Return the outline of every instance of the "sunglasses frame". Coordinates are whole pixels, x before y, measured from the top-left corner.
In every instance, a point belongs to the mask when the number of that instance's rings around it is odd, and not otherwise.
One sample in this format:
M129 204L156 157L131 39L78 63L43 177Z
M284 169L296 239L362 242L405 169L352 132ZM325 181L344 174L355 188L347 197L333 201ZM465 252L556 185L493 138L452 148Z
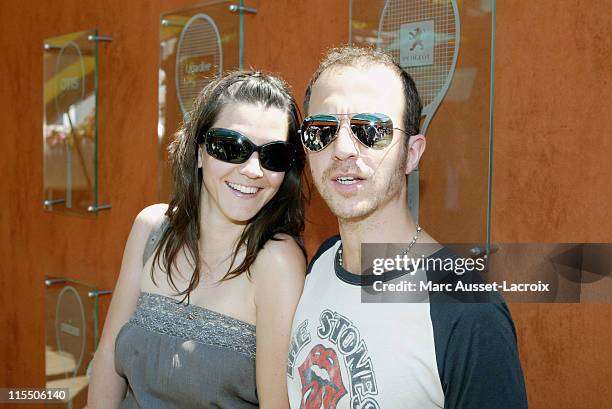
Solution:
M259 145L252 142L248 137L241 133L231 129L217 127L215 128L210 128L205 134L203 142L207 153L213 158L226 163L237 164L242 164L248 161L255 151L259 153L259 165L264 169L275 172L287 172L295 165L295 154L294 150L289 142L279 141L274 141ZM230 161L221 159L214 154L209 147L210 137L214 135L216 131L220 131L233 137L236 142L242 146L246 146L250 152L243 161ZM265 152L265 148L274 145L280 145L285 146L290 157L287 168L282 170L275 169L271 169L265 164L267 163L266 158L268 156Z
M302 144L307 151L312 152L319 152L330 146L337 137L341 126L341 120L337 117L342 116L349 116L351 133L353 138L357 140L359 143L367 148L375 150L382 150L389 146L393 138L393 130L399 130L407 135L407 131L394 127L392 121L389 116L381 113L350 113L340 114L336 113L334 114L316 114L305 118L299 131ZM305 140L306 136L306 131L309 126L305 126L307 122L317 121L317 117L331 117L335 119L336 127L334 134L329 140L327 144L316 150L311 149L307 144ZM380 147L370 146L361 139L352 129L351 125L365 125L369 120L369 125L383 128L390 136L389 140L385 145ZM318 120L322 122L333 122L320 119ZM353 120L361 122L355 124ZM367 117L374 117L374 120ZM361 116L365 118L356 118Z

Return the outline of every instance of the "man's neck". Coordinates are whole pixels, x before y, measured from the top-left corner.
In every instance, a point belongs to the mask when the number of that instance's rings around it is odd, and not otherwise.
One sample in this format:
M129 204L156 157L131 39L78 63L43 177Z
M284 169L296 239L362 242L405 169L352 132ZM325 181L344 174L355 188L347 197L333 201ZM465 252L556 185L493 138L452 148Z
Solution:
M343 247L342 254L344 268L349 271L355 274L361 274L360 264L361 262L361 243L406 243L411 241L416 232L416 225L407 206L400 206L402 207L391 209L380 209L363 219L357 220L343 220L339 219L339 229Z

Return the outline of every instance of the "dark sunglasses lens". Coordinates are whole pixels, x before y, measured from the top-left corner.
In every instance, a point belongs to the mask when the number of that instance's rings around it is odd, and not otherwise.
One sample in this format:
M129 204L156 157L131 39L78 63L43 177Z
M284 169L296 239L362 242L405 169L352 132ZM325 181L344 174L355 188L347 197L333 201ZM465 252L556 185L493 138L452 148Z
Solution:
M393 138L393 125L391 121L387 116L380 114L359 114L351 117L351 129L354 134L364 145L373 149L383 149L389 145Z
M282 142L273 142L262 147L259 153L259 158L261 166L269 170L279 172L284 172L289 170L292 164L293 156L289 145Z
M310 151L318 151L326 147L334 138L338 129L338 120L333 115L316 115L311 117L307 117L304 121L301 131L302 144Z
M253 151L251 145L239 134L228 130L214 129L209 131L206 137L206 148L209 155L221 161L237 164L243 163L249 158Z

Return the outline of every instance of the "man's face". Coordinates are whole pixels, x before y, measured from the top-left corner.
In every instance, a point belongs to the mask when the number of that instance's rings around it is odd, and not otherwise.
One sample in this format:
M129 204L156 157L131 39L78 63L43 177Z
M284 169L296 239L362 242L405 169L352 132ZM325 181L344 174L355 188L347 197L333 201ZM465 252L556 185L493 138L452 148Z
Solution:
M404 204L406 199L405 180L407 154L404 142L405 134L395 129L392 144L381 150L375 150L367 147L358 142L351 133L348 116L339 116L341 124L335 139L331 144L319 152L308 152L308 159L313 179L318 190L332 211L341 220L360 220L391 205ZM390 68L380 65L375 65L368 67L333 67L324 72L313 86L307 115L330 114L381 113L390 117L395 127L402 128L403 124L401 120L404 107L404 100L401 80Z

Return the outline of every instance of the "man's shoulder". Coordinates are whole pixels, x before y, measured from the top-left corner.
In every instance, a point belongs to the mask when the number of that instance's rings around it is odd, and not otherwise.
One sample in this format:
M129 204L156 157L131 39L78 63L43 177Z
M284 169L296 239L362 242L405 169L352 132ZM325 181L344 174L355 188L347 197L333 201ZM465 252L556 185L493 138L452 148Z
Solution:
M434 302L430 303L430 313L434 328L444 332L449 336L452 334L462 333L468 335L472 334L476 331L482 331L489 332L493 331L506 334L516 339L515 330L510 311L501 298L496 301L479 303L480 302Z
M515 328L507 305L503 301L486 303L450 303L430 304L438 371L448 407L485 408L528 408L522 370L519 357Z
M488 286L486 279L475 269L458 271L453 268L449 269L441 268L442 263L437 263L435 268L427 269L427 280L449 290L430 292L429 297L431 317L435 333L442 335L441 339L451 339L460 340L464 337L470 337L476 332L502 337L509 341L514 342L516 338L515 330L510 311L503 298L498 292ZM447 262L461 259L461 257L449 248L445 247L429 257Z
M307 276L310 273L314 265L320 257L337 243L340 239L340 235L334 235L323 242L319 247L310 261L306 272Z

